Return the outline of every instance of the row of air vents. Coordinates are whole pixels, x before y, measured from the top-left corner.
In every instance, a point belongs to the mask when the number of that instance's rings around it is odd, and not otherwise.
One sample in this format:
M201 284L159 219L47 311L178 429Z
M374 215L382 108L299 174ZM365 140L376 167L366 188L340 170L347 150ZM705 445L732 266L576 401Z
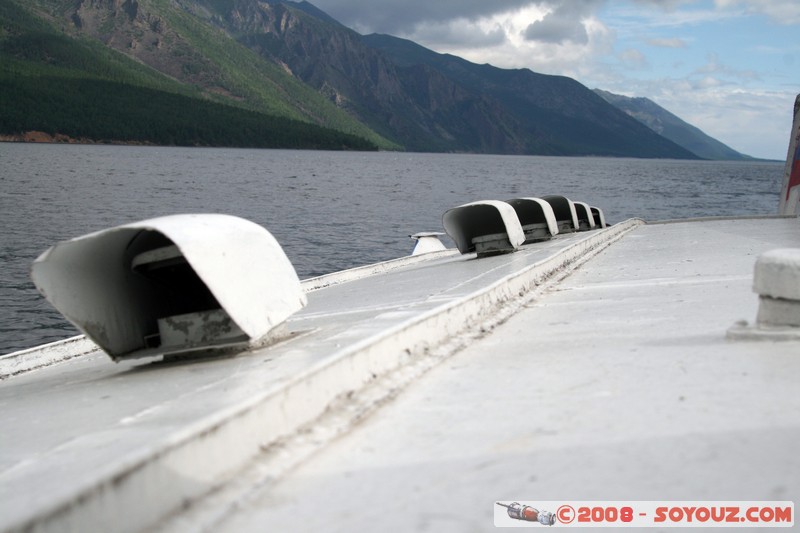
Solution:
M469 203L446 211L443 216L443 224L446 232L454 240L461 254L476 252L479 257L489 255L512 252L522 245L550 239L557 234L606 228L604 215L602 211L583 202L575 202L563 196L546 196L541 198L518 198L506 201L487 200Z
M306 304L306 297L295 271L279 244L266 229L243 219L225 215L173 215L120 226L56 244L34 261L31 275L38 289L58 310L115 360L157 355L171 355L201 350L246 347L273 337L278 326ZM559 233L605 227L603 212L580 202L573 202L562 196L519 198L507 202L489 201L470 203L447 211L443 216L443 225L462 253L476 252L480 256L513 251L524 243L546 240ZM436 233L416 234L421 243Z

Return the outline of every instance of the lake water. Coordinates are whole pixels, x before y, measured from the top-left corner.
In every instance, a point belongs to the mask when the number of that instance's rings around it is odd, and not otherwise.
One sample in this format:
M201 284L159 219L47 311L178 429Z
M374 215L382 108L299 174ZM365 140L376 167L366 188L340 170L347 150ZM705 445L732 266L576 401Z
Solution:
M120 224L174 213L225 213L243 217L266 227L280 242L302 278L405 255L414 247L408 235L419 231L440 230L443 211L469 201L560 194L601 207L611 223L634 217L655 220L698 216L775 214L783 172L783 163L727 162L443 154L323 152L299 151L19 144L0 143L0 354L77 334L37 293L28 275L31 262L49 246L59 241Z

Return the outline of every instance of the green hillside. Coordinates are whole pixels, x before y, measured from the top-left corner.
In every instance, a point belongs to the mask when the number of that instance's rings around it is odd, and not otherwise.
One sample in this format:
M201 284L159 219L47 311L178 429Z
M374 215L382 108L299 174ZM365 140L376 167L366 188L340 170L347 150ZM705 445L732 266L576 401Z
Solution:
M39 130L52 135L61 134L76 139L146 143L164 145L282 148L375 150L376 146L359 137L293 120L263 114L167 92L115 82L75 77L19 76L0 78L0 133L11 134Z
M257 69L247 68L236 69L231 61L220 61L226 66L217 70L235 80L232 87L251 87L252 98L232 98L222 91L218 94L198 85L179 81L135 60L90 37L64 34L39 13L30 11L15 1L0 2L0 134L12 135L34 130L98 141L145 142L174 145L371 149L390 144L317 96L319 102L306 104L309 114L305 115L274 94L287 88L257 78ZM215 57L224 56L224 47L214 45L208 55ZM214 63L197 55L210 66ZM51 13L59 14L50 4Z

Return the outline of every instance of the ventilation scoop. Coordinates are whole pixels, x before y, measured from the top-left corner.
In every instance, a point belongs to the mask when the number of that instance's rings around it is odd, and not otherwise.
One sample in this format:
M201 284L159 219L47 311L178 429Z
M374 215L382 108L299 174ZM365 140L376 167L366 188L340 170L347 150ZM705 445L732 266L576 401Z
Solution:
M56 244L34 261L31 273L35 285L51 304L115 360L233 347L242 348L265 342L274 334L274 329L307 303L295 270L274 237L263 227L237 217L215 214L167 216L124 225Z
M514 208L506 202L491 200L468 203L446 211L443 216L443 225L447 233L455 242L461 254L476 252L478 257L513 252L525 241L524 233Z
M525 244L551 239L555 235L559 233L558 224L553 209L549 203L539 198L515 198L507 201L515 210L525 235Z

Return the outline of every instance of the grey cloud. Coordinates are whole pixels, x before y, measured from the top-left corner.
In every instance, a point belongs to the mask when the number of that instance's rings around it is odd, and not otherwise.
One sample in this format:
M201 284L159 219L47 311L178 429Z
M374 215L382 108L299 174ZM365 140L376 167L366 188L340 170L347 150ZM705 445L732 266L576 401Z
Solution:
M502 44L507 40L505 31L500 27L496 27L486 33L472 26L456 26L443 23L441 24L423 24L419 25L413 35L414 39L424 43L428 46L456 46L464 48L479 48L497 46Z
M524 35L527 40L559 44L569 41L579 44L588 44L588 34L582 22L578 20L570 20L553 16L549 14L541 20L533 23L525 30Z
M524 37L528 40L559 44L570 42L578 44L588 44L588 34L584 25L583 19L594 13L604 0L568 0L560 3L541 20L533 22L524 32Z
M515 9L529 5L541 3L541 0L376 0L366 2L362 0L311 0L313 4L344 24L360 31L396 34L406 34L414 31L417 26L424 23L434 25L461 18L471 20Z

